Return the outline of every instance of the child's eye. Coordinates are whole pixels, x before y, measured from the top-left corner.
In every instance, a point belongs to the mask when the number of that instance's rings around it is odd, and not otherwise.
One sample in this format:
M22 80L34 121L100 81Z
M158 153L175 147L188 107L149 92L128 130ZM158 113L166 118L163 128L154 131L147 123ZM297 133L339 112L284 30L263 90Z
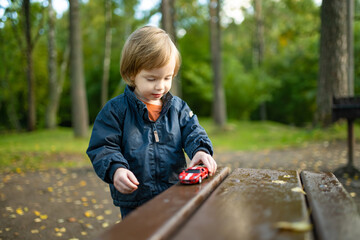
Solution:
M171 77L167 77L167 78L164 79L166 80L172 80L172 78Z
M155 79L153 78L147 78L148 81L155 81Z

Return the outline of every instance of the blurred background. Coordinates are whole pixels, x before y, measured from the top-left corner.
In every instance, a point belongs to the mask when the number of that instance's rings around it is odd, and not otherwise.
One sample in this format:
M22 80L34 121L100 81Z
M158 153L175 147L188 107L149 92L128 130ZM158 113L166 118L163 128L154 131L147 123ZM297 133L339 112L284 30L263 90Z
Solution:
M73 105L80 104L80 109L86 108L85 125L90 126L104 103L109 99L123 92L125 85L119 73L119 63L122 46L131 32L144 25L155 25L166 29L175 41L182 55L182 65L180 73L174 83L173 92L183 98L200 117L214 118L219 125L226 125L227 119L246 120L267 120L297 126L313 126L320 123L316 119L317 99L320 75L321 1L308 0L298 1L284 0L254 1L246 0L242 1L228 0L219 1L191 0L142 1L138 0L116 1L80 1L73 11L78 12L77 18L69 18L69 2L65 0L20 1L0 0L0 7L0 87L0 132L53 128L57 126L69 127L74 126L71 111ZM348 94L353 95L359 92L360 62L360 42L359 1L341 1L345 7L335 9L329 14L342 14L341 26L345 28L340 34L346 34L347 16L346 2L352 2L353 64L352 87ZM70 26L73 20L78 26L73 34L79 34L79 45L74 45L74 53L82 55L80 65L71 60ZM84 82L74 86L85 93L86 101L71 99L71 83L77 81ZM71 66L82 73L71 77ZM328 90L330 98L335 94ZM327 42L334 41L328 37ZM218 108L213 106L220 103Z
M344 120L333 123L332 118L332 98L356 96L360 94L360 0L116 0L0 0L0 217L0 239L92 239L114 223L119 221L119 209L113 206L107 185L97 177L85 152L87 148L93 123L99 111L106 102L124 91L125 85L119 73L120 54L126 39L136 29L145 25L154 25L165 29L175 42L182 56L182 65L171 91L185 100L196 114L209 135L215 149L214 157L220 166L296 170L333 171L348 162L347 124ZM360 181L358 175L347 176L341 181L360 207ZM354 147L354 167L360 167L360 145ZM360 133L359 124L356 120L354 130L356 141Z

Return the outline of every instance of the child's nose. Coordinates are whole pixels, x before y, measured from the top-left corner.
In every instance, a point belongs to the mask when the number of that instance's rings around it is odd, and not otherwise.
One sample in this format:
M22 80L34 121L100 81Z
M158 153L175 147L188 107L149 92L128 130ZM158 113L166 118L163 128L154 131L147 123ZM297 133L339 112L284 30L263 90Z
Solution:
M157 81L156 88L156 89L161 90L164 88L164 81L160 80L161 81Z

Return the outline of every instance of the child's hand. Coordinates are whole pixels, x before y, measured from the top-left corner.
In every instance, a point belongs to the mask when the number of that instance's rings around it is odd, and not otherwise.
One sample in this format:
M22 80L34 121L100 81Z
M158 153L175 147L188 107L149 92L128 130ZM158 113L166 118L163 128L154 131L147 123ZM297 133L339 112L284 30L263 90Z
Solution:
M120 192L124 194L129 194L137 190L139 183L137 179L133 173L129 170L125 168L118 168L115 173L114 176L114 185L116 189Z
M198 151L194 156L191 162L190 163L189 167L192 167L201 163L202 163L208 168L210 176L211 176L216 172L217 166L216 162L215 161L212 157L212 156L203 151Z

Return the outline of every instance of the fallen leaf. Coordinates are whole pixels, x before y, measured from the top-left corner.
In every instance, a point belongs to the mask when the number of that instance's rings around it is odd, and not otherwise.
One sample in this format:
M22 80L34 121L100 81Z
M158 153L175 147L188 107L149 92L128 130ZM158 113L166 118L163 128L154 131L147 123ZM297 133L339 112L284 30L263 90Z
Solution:
M37 223L41 222L42 220L40 218L36 218L33 220Z
M89 229L93 229L94 227L90 224L86 224L85 226Z
M282 180L272 180L273 183L280 184L285 184L286 182Z
M72 217L71 217L67 219L67 221L72 223L75 222L76 222L76 218Z
M13 212L14 212L13 208L11 207L6 207L6 211Z
M46 220L48 217L45 213L44 215L40 215L40 217L42 220Z
M87 234L87 232L82 231L81 234L82 236L86 236Z
M33 211L36 216L40 216L42 214L38 211L35 210Z
M354 198L356 197L356 193L354 192L350 192L350 196Z
M53 188L52 187L48 187L48 189L46 189L50 192L53 192Z
M275 223L274 227L280 229L285 230L299 232L304 232L309 231L312 229L312 225L309 223L305 221L295 222L289 222L282 221Z
M17 208L16 211L17 214L20 215L24 215L24 213L22 209L21 208Z
M103 228L107 228L109 225L110 224L106 222L102 224L102 226Z
M302 188L298 187L295 187L290 190L294 192L299 192L305 195L306 195L306 193Z
M100 215L95 218L99 221L100 221L104 219L105 218L101 215Z
M284 175L283 178L291 178L291 176L289 175Z
M95 215L93 211L92 210L88 210L83 214L87 217L90 218L91 217L95 217Z
M38 229L35 229L31 230L31 233L34 234L38 234L39 232L39 230Z
M86 181L82 180L82 182L81 180L79 184L82 188L83 187L87 185Z
M112 214L112 210L106 210L103 212L107 215L111 215Z

